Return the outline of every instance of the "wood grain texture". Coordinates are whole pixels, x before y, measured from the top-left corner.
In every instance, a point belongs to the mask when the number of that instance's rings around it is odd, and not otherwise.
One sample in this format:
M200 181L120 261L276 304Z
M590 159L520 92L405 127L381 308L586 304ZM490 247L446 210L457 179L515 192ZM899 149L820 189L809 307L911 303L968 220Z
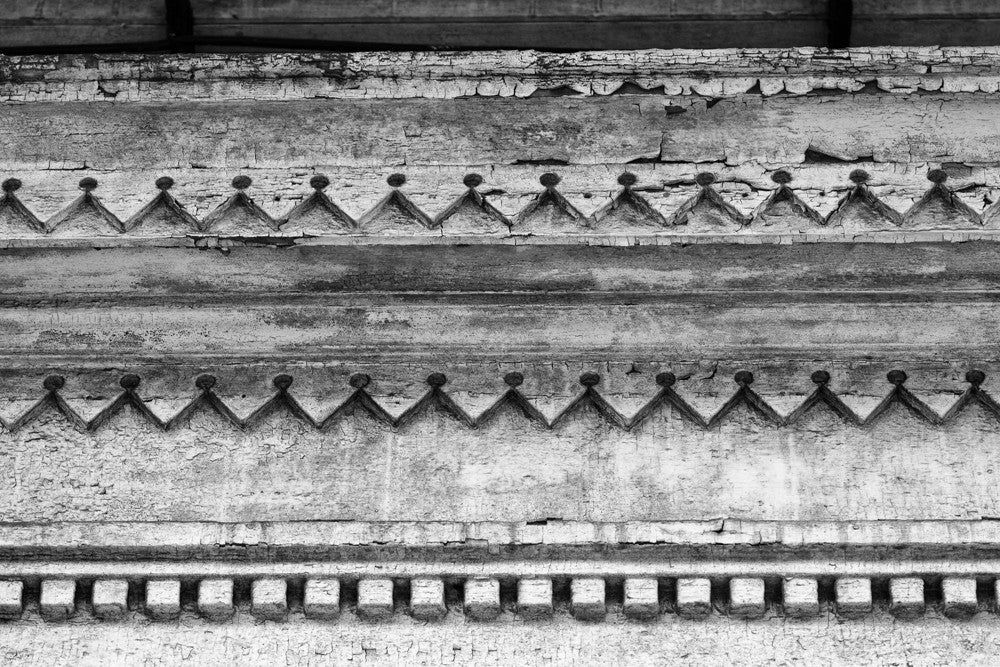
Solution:
M14 0L5 4L3 14L0 18L0 49L11 47L34 47L54 45L77 45L84 51L89 44L133 43L164 40L166 33L164 3L159 0L115 0L111 2L79 3L62 0Z
M528 0L427 2L373 2L358 6L350 2L306 3L235 2L226 0L195 0L192 4L197 35L211 45L211 36L242 36L463 47L548 48L567 49L732 46L820 45L825 39L823 4L812 0L780 0L776 2L707 3L675 2L667 4L632 0L608 2L589 0L557 0L553 3ZM738 22L742 29L738 41L730 29Z

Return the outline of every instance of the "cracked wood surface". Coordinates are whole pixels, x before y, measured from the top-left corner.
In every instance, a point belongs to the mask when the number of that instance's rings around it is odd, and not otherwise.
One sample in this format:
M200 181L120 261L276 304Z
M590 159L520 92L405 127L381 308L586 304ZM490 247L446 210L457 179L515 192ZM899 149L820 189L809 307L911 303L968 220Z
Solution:
M749 93L767 96L860 91L868 86L890 93L935 92L996 92L1000 73L1000 46L977 47L881 47L835 50L808 48L600 51L555 54L529 50L457 52L399 52L143 55L104 54L0 57L0 100L15 102L48 101L141 102L196 100L208 101L249 100L499 97L636 94L644 92L678 96L726 97Z

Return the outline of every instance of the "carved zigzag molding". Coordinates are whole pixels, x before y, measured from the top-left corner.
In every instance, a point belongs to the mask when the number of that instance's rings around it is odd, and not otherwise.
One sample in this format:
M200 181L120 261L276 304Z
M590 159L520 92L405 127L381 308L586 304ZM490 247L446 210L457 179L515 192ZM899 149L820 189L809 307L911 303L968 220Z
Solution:
M368 393L369 376L358 373L349 378L353 393L325 417L315 418L289 392L294 379L289 375L278 375L272 380L277 392L245 418L241 418L215 392L216 378L211 375L200 375L195 382L200 394L170 419L163 420L149 408L138 393L140 378L132 373L121 378L122 393L90 420L85 419L68 404L59 392L65 385L64 377L51 375L43 383L47 393L26 412L13 420L0 422L11 433L28 426L48 410L56 410L78 429L95 432L116 415L131 406L151 424L162 430L178 429L198 410L212 411L238 429L252 429L269 416L283 410L314 428L324 429L360 410L387 427L398 428L413 423L429 410L440 410L471 430L490 423L505 406L513 407L528 420L543 428L556 429L580 409L592 408L608 423L625 431L638 427L660 406L670 406L695 427L706 429L715 428L738 407L745 406L773 426L792 425L801 420L815 406L823 404L850 425L863 426L874 424L895 404L902 405L915 418L931 426L952 422L965 407L976 403L1000 421L1000 404L980 387L986 375L975 369L965 374L969 387L944 414L939 414L905 387L907 376L902 370L893 370L886 376L893 388L867 417L860 417L828 387L830 376L826 371L815 371L810 379L818 386L801 404L785 417L781 415L751 388L754 378L750 371L738 371L734 378L739 388L716 413L706 417L699 413L674 390L676 379L671 372L662 372L655 377L660 391L630 418L617 410L596 389L601 377L591 371L580 376L583 392L550 421L519 389L524 377L516 371L503 377L508 389L497 401L476 418L457 404L443 388L448 379L441 373L432 373L427 379L429 391L397 417L393 416Z
M392 189L376 206L355 221L324 192L331 181L319 174L310 179L314 192L280 218L273 218L246 193L253 181L247 176L238 176L231 183L237 192L202 220L195 219L169 191L175 182L165 175L155 182L160 194L124 222L109 211L93 193L99 183L89 176L78 183L84 193L44 223L21 202L16 193L23 184L16 178L6 179L0 199L0 238L91 238L117 236L137 238L206 237L257 239L265 237L368 236L538 236L575 234L662 235L794 234L820 233L849 237L864 232L1000 229L1000 201L979 215L946 186L947 174L938 168L927 173L933 185L908 211L900 213L878 199L868 186L869 174L859 169L849 173L853 186L825 218L798 197L789 185L793 176L783 169L771 174L778 187L752 212L742 212L725 201L713 187L715 175L701 172L694 180L702 189L666 218L635 190L636 175L626 172L617 179L622 188L609 204L587 217L558 191L559 175L547 172L539 178L544 189L512 219L503 214L477 189L484 179L473 173L463 179L468 191L433 218L414 204L400 188L407 182L403 174L393 174L386 180Z

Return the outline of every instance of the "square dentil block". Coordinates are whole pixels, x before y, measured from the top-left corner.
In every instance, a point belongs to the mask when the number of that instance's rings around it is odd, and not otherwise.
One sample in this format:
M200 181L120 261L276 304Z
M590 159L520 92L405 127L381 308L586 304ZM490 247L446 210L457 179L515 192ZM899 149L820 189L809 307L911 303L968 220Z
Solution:
M699 619L708 617L711 612L711 581L706 578L679 578L676 583L676 610L679 616L684 618Z
M889 611L898 618L906 620L912 620L922 615L925 610L925 598L924 581L919 578L892 578L890 582L890 600Z
M757 578L732 578L729 585L730 593L729 614L734 617L745 619L759 619L766 613L765 583L763 579Z
M358 585L358 603L357 610L360 617L369 620L386 620L391 618L394 609L393 598L393 582L388 579L361 579Z
M307 618L319 620L331 620L337 618L340 613L340 582L336 579L310 579L306 581L304 595L304 613Z
M222 621L231 617L234 611L233 598L233 581L229 579L206 579L199 582L198 593L198 610L206 618L213 621Z
M589 621L598 621L604 619L606 615L606 591L605 580L598 578L574 578L571 583L571 612L577 619Z
M500 588L498 580L486 578L467 579L464 588L464 607L466 616L472 620L487 621L496 619L501 614L500 597Z
M411 581L410 610L412 616L419 620L432 621L439 620L444 617L447 611L444 598L444 583L442 579L436 578L416 578Z
M180 592L181 586L179 580L151 580L147 582L145 607L149 616L155 620L167 620L175 618L180 614Z
M19 580L0 580L0 618L5 619L17 619L21 617L23 610L23 582Z
M518 585L518 612L524 619L538 619L550 617L553 612L553 587L551 579L544 578L520 579Z
M819 614L818 581L813 578L784 578L783 583L783 609L785 616L792 618L810 618Z
M73 614L75 607L76 582L72 580L45 580L41 581L40 612L43 618L50 621L63 621Z
M275 621L280 621L286 618L288 609L287 604L287 581L282 578L262 578L253 581L251 587L251 612L256 618Z
M975 579L971 578L945 577L942 582L943 613L950 618L959 619L969 619L978 612L977 583Z
M92 593L92 608L95 616L106 620L117 620L123 618L128 610L128 582L124 580L105 580L95 580Z
M873 607L872 598L872 587L870 578L840 578L835 581L836 608L838 616L847 619L856 619L864 617L871 612Z
M650 620L656 618L660 612L658 579L649 578L631 578L624 581L623 613L629 618L637 620Z

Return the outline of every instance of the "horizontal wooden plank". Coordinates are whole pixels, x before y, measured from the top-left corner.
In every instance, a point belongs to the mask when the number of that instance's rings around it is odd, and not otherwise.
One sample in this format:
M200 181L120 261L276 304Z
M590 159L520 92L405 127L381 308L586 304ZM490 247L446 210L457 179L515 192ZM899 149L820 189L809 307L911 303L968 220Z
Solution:
M582 102L568 97L524 100L392 101L300 101L293 103L207 103L121 106L111 115L99 105L65 103L0 107L0 140L5 148L2 168L84 163L95 168L138 168L156 165L186 165L206 167L303 166L332 161L342 164L446 164L559 160L582 163L612 160L622 162L658 156L663 116L653 101L603 97Z
M261 0L194 0L193 9L197 39L205 39L200 48L227 48L227 40L269 38L431 46L584 49L775 47L800 45L823 46L827 41L826 3L819 0L746 0L739 2L680 0L668 3L645 0L504 0L497 2L474 0L388 2L265 2ZM60 1L16 0L0 20L0 25L12 28L1 32L0 47L19 48L149 42L163 41L167 31L164 6L159 0L102 3L98 6ZM956 0L946 3L858 0L855 4L853 45L960 44L993 45L998 13L994 4L984 0Z
M818 103L815 98L746 98L722 100L709 108L694 107L688 112L669 116L664 123L664 141L660 159L702 162L797 164L805 161L809 150L836 160L849 161L872 158L877 162L903 163L933 160L947 162L991 163L996 155L995 146L1000 145L1000 129L994 121L1000 108L996 98L984 97L957 98L945 95L908 96L904 97L880 94L844 94L831 96Z
M586 164L644 161L782 166L804 163L815 153L826 160L902 163L944 163L996 164L1000 130L993 121L1000 108L994 95L940 95L847 94L830 96L819 105L809 98L749 97L722 100L714 104L656 95L621 95L599 98L562 97L513 99L327 101L129 104L117 107L111 115L100 105L81 103L41 103L0 106L0 141L5 146L0 168L9 171L37 168L137 169L191 167L232 171L245 168L311 168L316 165L367 166L562 162Z
M124 24L102 24L90 25L49 23L25 25L5 25L0 21L0 50L7 48L29 49L41 47L69 45L77 51L87 51L90 45L130 45L151 42L162 42L165 38L165 26L159 23L152 23L144 25Z
M1000 7L991 0L853 0L854 17L868 19L881 18L910 19L915 20L939 17L973 19L995 17L1000 15Z
M976 45L991 46L997 44L997 36L1000 32L1000 12L993 12L993 15L940 18L936 17L916 20L891 17L857 17L852 30L851 44L858 47L880 45L891 43L903 46L937 44L946 46L953 45L972 46Z
M281 248L231 248L227 253L183 248L157 248L6 250L0 256L5 270L0 278L0 298L6 306L84 306L95 299L140 307L168 303L208 306L222 299L237 301L246 294L275 300L313 298L332 304L344 295L348 302L367 294L375 298L384 293L429 298L441 293L493 295L553 295L553 300L591 293L596 301L609 302L619 293L622 300L660 295L673 301L739 293L733 300L788 294L789 300L842 303L844 294L864 293L879 298L965 300L967 295L1000 295L1000 242L970 242L959 244L914 243L910 244L739 245L729 244L658 247L542 246L374 246L362 248L329 246Z
M96 560L191 556L224 560L240 576L260 571L264 559L276 561L300 554L312 558L333 552L343 559L393 550L400 562L389 564L399 576L419 574L409 569L404 555L428 555L447 545L449 553L482 556L492 548L505 554L530 553L533 558L518 559L518 573L535 568L529 563L541 554L564 561L616 544L624 554L638 548L645 554L668 554L681 561L692 557L690 547L702 554L732 552L731 547L754 547L755 558L730 574L741 574L743 567L757 575L775 555L806 547L815 553L836 549L841 566L871 573L872 561L864 556L888 546L895 554L883 560L887 574L901 573L906 566L928 569L940 565L952 572L971 565L936 561L932 556L950 549L972 555L995 549L1000 542L996 520L908 521L757 521L722 518L705 521L631 521L622 523L552 520L537 522L428 522L306 521L235 523L195 522L55 522L44 525L3 523L0 527L0 554L9 559L33 556L40 569L30 573L36 576L56 570L50 560L63 556ZM69 560L62 562L64 576L83 575L108 575L115 566L108 562L94 566ZM622 563L596 560L595 573L612 572ZM705 557L696 559L711 571L725 571L725 565ZM118 569L143 579L149 575L127 564ZM336 573L364 571L362 563L351 563ZM801 560L788 568L804 574L809 566ZM449 565L430 559L426 572L433 572L433 564L446 571ZM31 571L26 563L12 569L20 574ZM922 566L913 560L927 555L930 562ZM196 567L183 566L185 574L197 572ZM862 556L859 562L850 557L855 549ZM246 550L232 551L234 544L243 544ZM582 567L582 563L573 562L571 569Z
M548 298L456 299L443 305L436 298L344 297L324 306L304 298L242 306L206 306L194 309L181 305L110 305L100 308L38 308L11 305L0 313L4 355L151 355L161 358L200 354L257 357L279 354L312 360L366 356L418 355L432 349L459 356L511 360L528 358L565 359L586 355L618 359L634 355L647 358L664 349L684 358L742 355L748 349L758 355L785 357L803 354L803 341L814 358L850 357L860 353L880 358L939 359L961 354L990 359L1000 355L1000 310L991 297L957 303L924 302L859 295L814 300L792 299L788 294L754 298L754 305L734 303L732 297L628 299L628 303L577 303L580 299L571 294ZM830 325L831 309L838 312L836 327Z
M665 3L653 0L463 0L409 0L400 3L387 0L359 3L348 0L332 0L325 2L250 0L192 0L192 7L199 22L227 21L233 22L277 21L320 22L348 20L421 19L437 21L447 18L488 19L504 18L579 17L602 19L625 16L660 17L741 17L764 16L787 18L804 15L818 17L824 15L826 8L823 0L742 0L736 3L725 0L675 0Z
M241 39L292 39L356 43L362 48L365 43L442 48L498 48L591 49L709 48L821 46L826 40L825 23L816 19L797 19L763 20L743 17L733 21L717 20L663 20L655 18L607 21L581 21L541 18L528 21L506 21L497 19L481 22L436 21L429 23L390 22L356 23L291 23L278 21L245 23L196 23L195 36L202 41L201 49L211 52L213 45L225 46L227 38L239 44Z
M72 0L9 0L5 5L1 21L5 22L16 21L40 23L44 22L63 23L96 24L116 22L121 23L146 23L163 22L165 11L163 2L159 0L104 0L100 2L76 2Z
M71 2L67 0L12 0L5 3L0 19L0 49L12 47L26 48L59 45L76 45L84 49L89 44L138 43L166 39L166 23L164 3L160 0L113 0L109 2Z
M454 0L444 3L421 0L403 3L307 3L295 5L225 0L194 0L196 34L211 44L211 36L345 41L483 48L550 48L569 49L733 47L819 45L825 41L825 6L817 0L751 1L736 3L718 1L656 3L645 0L617 0L609 3L592 0L557 0L551 3L534 0L504 0L496 3L479 0Z

